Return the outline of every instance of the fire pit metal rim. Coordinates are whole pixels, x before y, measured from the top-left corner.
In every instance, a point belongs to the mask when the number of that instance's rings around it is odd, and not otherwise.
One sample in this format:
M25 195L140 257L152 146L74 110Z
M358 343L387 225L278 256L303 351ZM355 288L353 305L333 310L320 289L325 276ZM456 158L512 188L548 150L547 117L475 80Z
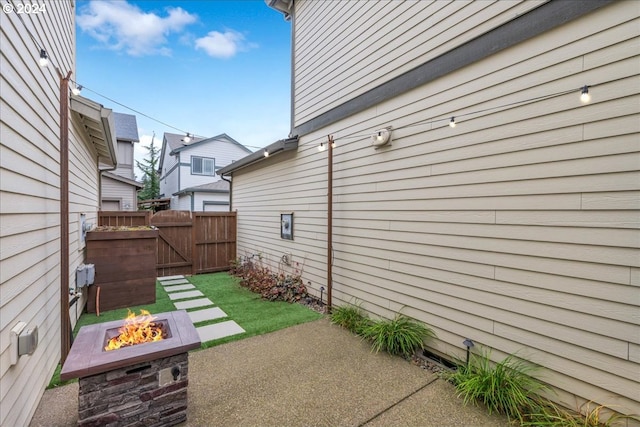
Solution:
M125 321L120 320L85 326L81 328L73 344L60 374L60 379L63 381L78 377L84 377L105 372L122 367L186 352L192 349L199 348L201 343L199 336L188 315L184 310L154 314L157 319L166 321L171 332L171 337L156 342L140 344L111 351L103 351L103 338L106 330L120 327Z

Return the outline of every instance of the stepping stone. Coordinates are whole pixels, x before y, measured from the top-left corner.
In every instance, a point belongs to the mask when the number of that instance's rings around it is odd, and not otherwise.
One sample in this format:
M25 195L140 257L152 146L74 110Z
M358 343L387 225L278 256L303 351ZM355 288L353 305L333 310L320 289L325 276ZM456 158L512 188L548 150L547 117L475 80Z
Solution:
M189 283L187 279L181 278L183 279L174 279L160 282L162 283L160 284L164 286L180 284L185 284Z
M192 323L196 323L221 318L227 317L226 313L218 307L210 308L194 311L192 311L187 313L191 319Z
M202 296L204 296L204 295L201 291L195 290L196 291L191 291L181 292L169 294L169 298L172 300L184 299Z
M164 289L166 292L170 292L181 291L189 289L195 289L195 286L191 284L181 284L183 285L179 285L165 286Z
M196 328L199 335L202 343L245 332L245 330L241 327L233 320L204 326Z
M184 276L182 275L175 275L171 276L168 276L158 277L157 280L162 282L162 281L178 279L184 279Z
M174 305L178 310L184 309L184 310L192 308L201 307L212 305L214 305L212 301L207 298L203 298L199 299L186 301L175 302Z

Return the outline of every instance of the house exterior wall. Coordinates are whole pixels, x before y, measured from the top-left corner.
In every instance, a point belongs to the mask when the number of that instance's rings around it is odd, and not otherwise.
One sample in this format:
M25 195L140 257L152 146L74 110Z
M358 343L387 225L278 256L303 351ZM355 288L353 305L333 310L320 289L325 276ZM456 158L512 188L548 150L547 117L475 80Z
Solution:
M134 172L134 142L126 141L117 141L118 155L118 163L116 168L113 173L126 178L131 179L135 179Z
M46 3L46 13L23 15L24 24L14 14L0 13L1 73L0 78L0 301L0 425L13 426L28 424L60 358L61 337L60 312L60 237L59 140L60 82L55 66L64 72L75 69L75 46L74 1L60 1ZM69 284L75 288L75 270L84 258L83 244L78 237L79 212L85 213L89 222L97 223L98 188L97 153L83 141L74 121L69 119ZM34 354L20 357L16 365L10 366L9 343L10 331L20 321L25 321L28 327L38 326L39 342ZM45 69L38 66L38 50L24 25L48 52L52 64ZM74 325L84 302L81 298L70 310L71 321Z
M294 21L295 41L294 121L296 126L343 102L345 98L352 98L489 30L545 2L543 1L524 1L492 2L476 1L432 2L383 0L379 1L342 2L336 5L326 1L316 6L309 2L297 2ZM343 34L340 38L331 37L332 34Z
M102 193L101 195L102 201L111 201L120 200L120 210L129 211L137 211L137 192L135 186L131 185L103 176L102 179ZM102 210L107 210L103 208Z
M516 352L543 367L542 376L559 393L553 398L573 409L586 400L615 406L623 413L639 413L640 363L640 143L640 85L639 8L634 2L616 2L316 131L301 136L298 151L279 155L233 172L233 209L238 211L238 257L258 253L275 269L283 252L292 252L294 261L304 265L303 279L318 296L320 286L326 286L327 154L315 148L330 135L335 137L333 199L333 303L339 305L358 302L373 315L389 317L400 311L433 327L438 336L430 348L443 354L463 356L465 337L480 346L492 348L495 361ZM295 125L328 109L337 95L318 98L316 105L306 98L302 53L323 52L361 26L334 20L351 19L343 8L357 8L368 2L295 2L295 31L322 27L327 39L295 36ZM497 24L511 15L494 11L511 7L521 10L530 6L508 2L475 4L434 2L433 7L480 8L477 14L451 14L455 21ZM374 150L369 136L386 125L394 128L392 146ZM294 212L294 241L280 239L280 214ZM436 45L448 50L467 37L454 30ZM318 83L341 67L343 55L332 51L338 65L316 70ZM376 51L364 33L344 49ZM578 87L590 83L593 102L582 106ZM422 7L413 2L385 2L372 7ZM346 83L341 92L341 103L360 90ZM458 120L457 128L448 127L448 116L481 111ZM575 92L525 103L518 102L575 88ZM386 28L392 14L380 16L376 28ZM414 56L406 55L392 69L402 69ZM359 65L346 74L359 73Z
M194 199L194 211L213 212L229 212L229 193L219 193L197 192Z
M219 181L220 177L216 173L212 176L208 175L191 174L191 157L200 157L214 159L216 170L229 164L247 155L247 151L235 143L222 138L193 144L182 149L173 155L169 155L170 149L166 147L164 156L163 167L160 183L160 193L167 197L171 197L170 208L174 210L192 210L191 197L187 195L174 196L173 194L185 189ZM212 198L208 193L198 193L194 202L193 210L202 212L203 200L218 200L219 197ZM228 204L226 208L221 210L228 211ZM229 201L227 196L225 200Z
M215 158L215 168L218 169L231 163L232 161L237 160L247 155L247 151L243 149L234 143L221 139L219 140L195 145L191 148L180 151L181 158L180 177L180 187L178 191L187 188L218 181L221 179L218 175L209 176L203 175L195 175L191 173L191 157L196 157Z

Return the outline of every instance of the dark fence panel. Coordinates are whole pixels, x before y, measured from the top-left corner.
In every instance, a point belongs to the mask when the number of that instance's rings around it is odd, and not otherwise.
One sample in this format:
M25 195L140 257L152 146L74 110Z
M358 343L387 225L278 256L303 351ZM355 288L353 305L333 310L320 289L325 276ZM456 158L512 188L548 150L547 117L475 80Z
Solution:
M156 272L158 277L176 275L195 274L229 270L230 266L230 261L236 258L237 212L198 212L165 210L154 214L148 212L108 211L99 212L99 225L120 226L154 226L158 228Z

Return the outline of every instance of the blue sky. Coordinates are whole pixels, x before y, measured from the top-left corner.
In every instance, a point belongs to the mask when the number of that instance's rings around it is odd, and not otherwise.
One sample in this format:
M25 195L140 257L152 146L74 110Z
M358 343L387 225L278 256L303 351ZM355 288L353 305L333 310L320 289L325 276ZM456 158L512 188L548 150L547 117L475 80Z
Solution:
M224 133L255 150L287 136L290 129L290 43L291 23L284 20L282 14L268 7L263 0L226 1L220 0L182 1L99 0L77 2L77 59L75 81L84 87L82 94L118 112L136 115L141 142L136 146L136 159L147 154L141 146L149 144L154 130L156 135L155 144L160 147L163 132L180 133L179 131L133 112L96 94L100 94L174 127L196 135L208 137Z

